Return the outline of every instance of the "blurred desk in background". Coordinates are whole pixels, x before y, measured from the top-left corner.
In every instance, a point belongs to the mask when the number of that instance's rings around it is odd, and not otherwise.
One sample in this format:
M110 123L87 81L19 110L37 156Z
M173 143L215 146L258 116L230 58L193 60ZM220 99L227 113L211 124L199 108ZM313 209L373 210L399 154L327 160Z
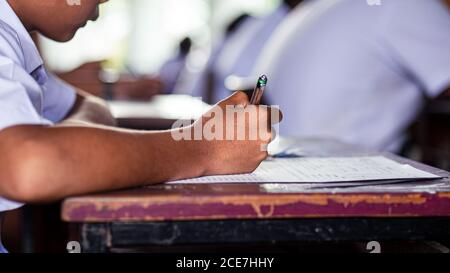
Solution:
M191 122L201 117L206 112L209 110L210 106L204 103L201 99L183 95L160 95L154 97L151 101L145 102L111 101L108 103L114 116L118 121L119 127L131 129L150 130L164 130L172 128L172 125L178 120L188 121Z
M446 170L450 170L450 94L430 102L426 109L425 114L419 122L420 125L419 137L418 137L422 155L422 159L421 161L431 165L439 167Z
M77 226L76 239L81 241L84 252L126 252L147 251L153 247L176 246L222 245L236 244L242 247L248 244L269 244L295 242L344 242L382 240L407 241L450 240L450 173L390 154L381 154L394 160L446 178L438 180L420 181L378 186L314 189L304 184L216 184L158 185L116 192L69 198L64 201L62 209L62 219ZM288 146L295 142L310 156L361 156L378 154L335 141L320 139L289 139Z

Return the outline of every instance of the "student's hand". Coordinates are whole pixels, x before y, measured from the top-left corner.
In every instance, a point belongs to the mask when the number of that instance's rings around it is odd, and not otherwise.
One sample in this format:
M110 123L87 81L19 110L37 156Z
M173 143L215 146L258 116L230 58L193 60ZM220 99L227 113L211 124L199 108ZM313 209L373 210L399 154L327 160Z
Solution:
M77 98L74 106L61 125L66 126L75 126L80 125L84 126L95 125L99 125L110 126L114 127L118 124L110 111L108 106L105 101L97 97L91 95L81 90L77 89Z
M199 132L203 131L203 138L200 144L197 152L202 156L203 163L206 167L204 175L237 174L253 172L268 155L267 148L268 144L275 138L272 126L282 120L282 115L280 111L266 106L259 106L249 105L249 100L246 94L242 92L238 92L230 97L222 101L215 106L197 122L192 127ZM232 119L233 114L230 109L235 113ZM213 134L208 135L212 130ZM223 113L221 117L219 113Z

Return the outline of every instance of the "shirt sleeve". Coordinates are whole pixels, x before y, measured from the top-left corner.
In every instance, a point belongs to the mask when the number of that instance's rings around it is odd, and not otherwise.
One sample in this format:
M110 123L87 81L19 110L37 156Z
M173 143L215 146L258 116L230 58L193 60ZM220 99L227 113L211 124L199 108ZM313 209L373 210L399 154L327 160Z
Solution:
M23 203L20 203L13 201L8 200L4 198L0 197L0 212L5 211L13 210L18 208L24 205ZM1 250L0 253L2 253ZM0 216L1 218L1 214ZM1 225L1 221L0 224ZM1 226L0 227L1 229Z
M43 114L45 118L53 122L53 123L57 123L63 120L74 106L76 99L76 93L73 87L59 79L54 75L48 72L48 78L46 82L43 87Z
M404 70L420 84L429 97L436 97L450 86L450 52L449 48L450 42L450 9L444 4L442 0L411 0L407 1L394 1L390 3L385 3L393 5L382 19L379 25L382 25L381 34L385 39L395 61L399 63Z
M31 101L24 86L19 82L17 82L0 77L0 130L17 125L51 125L52 122L41 117L36 110Z

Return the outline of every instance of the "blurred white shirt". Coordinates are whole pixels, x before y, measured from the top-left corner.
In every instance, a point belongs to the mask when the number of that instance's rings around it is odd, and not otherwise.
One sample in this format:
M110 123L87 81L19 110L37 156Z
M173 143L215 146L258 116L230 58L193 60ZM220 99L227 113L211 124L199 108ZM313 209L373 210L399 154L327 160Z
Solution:
M187 65L184 66L179 76L178 82L176 84L174 88L174 94L184 94L192 96L202 98L205 102L208 95L208 89L209 73L214 67L219 56L227 42L230 37L224 37L222 41L212 48L211 53L206 64L202 68L197 71L194 70ZM248 18L244 20L251 20L251 18ZM187 59L185 64L189 63Z
M405 138L405 131L417 117L426 99L438 96L445 88L450 86L450 10L439 0L396 0L382 1L380 6L370 6L364 0L311 0L299 6L280 26L262 53L253 75L267 73L269 80L267 99L271 104L280 105L285 118L280 127L281 135L294 136L318 136L335 138L350 143L380 150L398 151Z
M16 125L51 125L62 120L68 113L73 106L76 99L75 90L52 75L47 73L44 67L43 62L35 45L30 36L14 12L5 0L1 0L0 5L0 131ZM0 197L0 212L17 208L22 205Z
M251 73L263 48L275 30L289 12L289 7L283 4L270 14L260 18L249 18L244 23L227 41L218 57L213 69L215 79L213 101L217 102L231 95L231 91L226 88L224 82L227 77L231 75L235 75L241 77L246 77L253 76Z
M178 54L177 56L170 59L163 64L160 69L158 75L164 83L164 93L169 94L174 92L179 77L185 66L187 57L182 55L183 54Z

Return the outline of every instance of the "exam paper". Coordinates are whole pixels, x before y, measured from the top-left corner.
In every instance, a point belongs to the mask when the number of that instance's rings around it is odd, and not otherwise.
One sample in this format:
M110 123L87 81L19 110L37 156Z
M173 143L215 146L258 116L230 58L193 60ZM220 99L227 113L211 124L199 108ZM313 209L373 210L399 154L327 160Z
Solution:
M372 157L317 158L278 158L264 161L254 173L242 175L213 176L170 182L177 184L204 183L325 183L348 182L378 181L389 180L434 179L441 177L419 170L409 165L405 165L401 164L382 156L376 156Z

